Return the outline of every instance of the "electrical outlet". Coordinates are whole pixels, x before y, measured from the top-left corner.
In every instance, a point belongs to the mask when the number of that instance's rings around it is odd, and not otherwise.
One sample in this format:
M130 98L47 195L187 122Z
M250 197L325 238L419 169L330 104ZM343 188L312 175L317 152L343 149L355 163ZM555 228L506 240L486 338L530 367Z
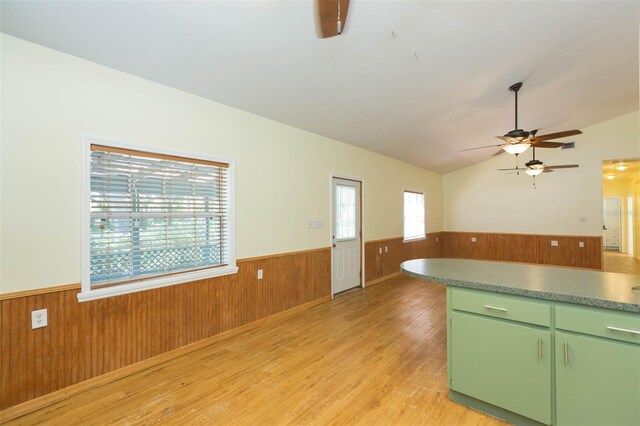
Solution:
M48 325L47 316L47 309L39 309L41 310L32 311L32 329L35 329L45 327Z
M474 243L477 241L476 237L471 237L471 242L475 242Z
M584 248L584 242L582 241L579 242L579 247L582 248Z
M263 269L258 269L257 274L257 278L258 280L262 280L263 278Z
M551 240L551 246L557 247L558 245L558 241L556 240Z

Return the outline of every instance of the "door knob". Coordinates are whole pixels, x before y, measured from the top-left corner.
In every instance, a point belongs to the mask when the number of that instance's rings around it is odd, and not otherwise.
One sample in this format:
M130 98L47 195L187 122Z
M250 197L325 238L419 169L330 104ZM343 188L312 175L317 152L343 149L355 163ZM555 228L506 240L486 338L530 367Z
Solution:
M336 246L335 242L334 244L333 242L332 247L335 248Z

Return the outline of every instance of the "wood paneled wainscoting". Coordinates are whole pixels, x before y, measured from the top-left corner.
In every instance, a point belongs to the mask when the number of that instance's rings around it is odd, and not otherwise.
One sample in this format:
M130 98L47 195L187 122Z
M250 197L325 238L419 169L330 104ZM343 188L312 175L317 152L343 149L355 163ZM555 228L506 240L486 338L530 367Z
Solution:
M572 236L532 234L454 232L445 231L429 234L422 240L404 242L402 237L370 241L365 242L365 277L367 285L375 284L400 273L399 265L405 260L419 258L456 258L516 262L603 270L602 238L598 236ZM552 241L558 241L557 246L551 246Z
M602 238L598 236L575 236L528 234L489 233L459 232L444 232L441 247L441 257L530 263L602 270ZM552 241L557 241L557 246L552 246ZM583 247L579 247L582 242Z
M442 240L442 232L427 234L425 239L403 242L403 237L397 237L393 238L369 241L365 242L365 279L367 285L372 285L383 281L391 277L400 273L400 264L406 260L420 258L431 258L440 257Z
M79 285L64 286L29 292L0 295L1 320L0 362L1 384L0 409L4 409L89 379L147 359L310 302L328 300L331 296L330 248L313 250L237 261L240 271L236 274L82 303L77 300ZM31 330L31 310L48 309L48 327ZM264 269L264 279L257 280L257 269Z

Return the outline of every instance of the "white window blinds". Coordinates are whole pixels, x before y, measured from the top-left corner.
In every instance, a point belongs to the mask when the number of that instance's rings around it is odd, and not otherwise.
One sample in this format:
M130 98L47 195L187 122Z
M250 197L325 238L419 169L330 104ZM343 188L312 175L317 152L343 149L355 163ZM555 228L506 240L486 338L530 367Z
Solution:
M404 191L404 240L413 239L425 237L425 211L424 196L423 194L409 191Z
M89 271L91 288L146 279L154 277L228 265L230 254L228 164L96 145L91 145L90 162L90 213Z

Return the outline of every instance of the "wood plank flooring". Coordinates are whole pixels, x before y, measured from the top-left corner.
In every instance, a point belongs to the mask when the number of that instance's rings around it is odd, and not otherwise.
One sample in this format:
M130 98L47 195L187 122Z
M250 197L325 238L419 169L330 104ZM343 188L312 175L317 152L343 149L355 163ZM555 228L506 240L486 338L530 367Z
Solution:
M631 274L640 275L640 260L632 257L625 253L604 251L604 270L607 272L613 272Z
M10 424L190 424L302 424L499 425L503 422L449 401L446 383L446 311L444 287L401 276L369 288L343 294L332 301L219 342L183 356L77 395L17 419Z

